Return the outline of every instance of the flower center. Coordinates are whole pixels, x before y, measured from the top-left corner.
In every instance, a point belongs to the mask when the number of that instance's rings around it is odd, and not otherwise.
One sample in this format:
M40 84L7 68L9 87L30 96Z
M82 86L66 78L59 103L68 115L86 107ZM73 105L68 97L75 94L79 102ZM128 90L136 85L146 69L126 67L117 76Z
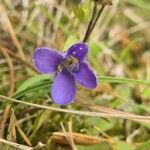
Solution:
M72 71L77 69L78 67L79 62L78 61L76 58L70 55L71 56L69 56L63 61L62 61L58 67L58 70L61 71L62 71L63 68L65 68L69 71Z

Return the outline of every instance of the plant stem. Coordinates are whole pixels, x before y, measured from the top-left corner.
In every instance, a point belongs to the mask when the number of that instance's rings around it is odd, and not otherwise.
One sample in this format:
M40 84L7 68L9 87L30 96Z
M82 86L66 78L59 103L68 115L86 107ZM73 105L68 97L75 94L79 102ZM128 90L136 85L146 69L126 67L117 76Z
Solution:
M105 7L105 5L102 5L102 6L97 15L94 22L93 23L89 31L89 35L90 35L94 28L97 22L103 11Z
M86 42L88 39L96 24L103 11L105 7L105 5L102 5L101 9L97 12L97 5L98 4L94 3L94 6L91 19L88 25L88 27L86 33L84 37L83 42Z
M89 36L89 31L93 23L94 19L95 15L96 17L97 10L97 6L94 2L94 5L91 19L90 19L86 32L84 37L83 42L86 42Z
M119 114L120 113L115 113L111 112L109 113L94 111L91 112L87 111L81 111L66 109L56 107L52 107L38 104L30 103L28 102L15 99L1 95L0 96L0 101L8 101L20 104L26 105L37 108L42 109L54 111L67 113L72 114L85 116L94 117L102 117L117 118L126 119L135 120L141 122L145 122L149 124L150 124L150 116L145 116L132 114L128 113L129 114L124 114L123 112Z

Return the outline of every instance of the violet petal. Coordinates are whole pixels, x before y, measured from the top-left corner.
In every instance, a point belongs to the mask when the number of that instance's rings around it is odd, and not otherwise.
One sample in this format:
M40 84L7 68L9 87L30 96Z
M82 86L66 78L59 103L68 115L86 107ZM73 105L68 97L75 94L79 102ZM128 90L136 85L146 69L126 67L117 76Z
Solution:
M62 72L59 73L55 79L53 85L52 84L51 95L54 102L55 103L59 105L65 105L70 103L74 100L76 93L76 82L74 77L70 72L65 69L63 69Z
M37 48L34 53L33 58L33 60L35 67L39 73L52 73L58 70L57 69L57 68L59 64L63 59L63 58L60 54L55 51L51 50L53 49L45 48Z
M97 83L95 75L91 69L90 69L86 63L81 63L79 69L75 71L74 72L76 79L80 84L90 89L92 89L96 87L97 85Z
M88 51L88 47L86 43L77 43L73 45L68 49L67 54L67 55L71 55L76 58L80 61L82 61L85 57Z

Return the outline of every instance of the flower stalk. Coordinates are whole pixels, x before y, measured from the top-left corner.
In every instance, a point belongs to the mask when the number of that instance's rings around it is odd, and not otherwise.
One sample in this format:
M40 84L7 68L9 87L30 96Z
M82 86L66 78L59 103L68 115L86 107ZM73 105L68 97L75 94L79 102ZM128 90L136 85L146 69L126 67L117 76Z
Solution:
M110 1L106 3L107 2L103 2L103 1L98 3L98 1L94 0L94 4L91 18L88 25L86 32L84 37L83 42L86 42L89 38L89 37L95 26L98 20L102 14L104 9L106 5L111 5ZM101 7L98 11L98 4L101 4Z

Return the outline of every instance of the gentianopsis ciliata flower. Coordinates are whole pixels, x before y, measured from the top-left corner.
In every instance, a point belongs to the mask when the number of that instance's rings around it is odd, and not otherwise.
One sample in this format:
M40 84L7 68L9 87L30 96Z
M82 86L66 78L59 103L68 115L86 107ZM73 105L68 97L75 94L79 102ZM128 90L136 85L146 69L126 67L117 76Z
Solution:
M88 47L86 43L77 43L73 45L68 49L68 50L63 53L58 52L55 50L48 48L41 47L36 49L33 56L33 60L35 67L39 73L48 74L56 73L56 77L53 84L52 83L51 91L51 95L54 102L55 103L59 105L65 105L70 103L74 101L76 93L76 81L87 88L92 89L96 87L97 83L96 78L93 72L89 67L85 60L86 56L88 52Z

